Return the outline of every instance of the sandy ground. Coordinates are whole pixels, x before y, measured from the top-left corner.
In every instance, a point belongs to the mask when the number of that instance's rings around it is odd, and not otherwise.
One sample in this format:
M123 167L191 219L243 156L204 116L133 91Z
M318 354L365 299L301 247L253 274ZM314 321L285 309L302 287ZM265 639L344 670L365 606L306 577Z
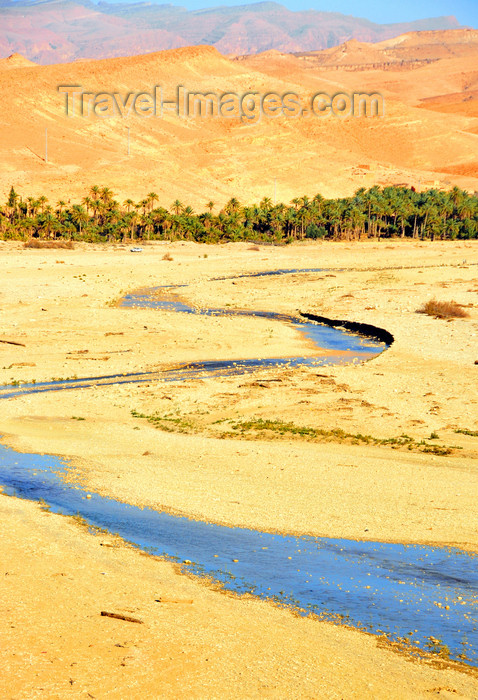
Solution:
M213 378L205 376L186 382L105 387L21 397L2 402L0 429L4 442L20 450L56 453L70 459L70 479L104 495L213 521L270 530L375 540L455 544L478 552L475 505L478 493L477 438L454 432L461 429L477 431L478 245L474 242L322 244L252 250L246 244L203 246L190 243L145 246L143 254L133 255L125 247L78 246L77 250L25 251L16 243L0 243L2 338L24 343L25 347L0 344L0 382L93 376L166 367L188 360L298 355L312 352L309 343L289 325L265 319L192 317L156 311L117 308L116 301L128 290L168 283L189 283L182 295L197 305L293 312L300 310L375 324L395 334L395 344L378 358L358 366L263 371L242 377ZM143 696L398 697L477 697L478 687L471 677L410 662L378 646L376 638L302 619L258 601L233 599L177 574L173 567L122 548L107 548L65 519L43 513L36 506L2 497L3 534L0 544L5 569L16 573L2 578L1 604L10 610L3 654L9 682L5 697L130 697L132 679ZM251 432L241 439L222 435L238 418L290 421L297 425L390 438L405 434L428 445L453 446L448 456L383 446L320 441ZM433 296L466 304L470 317L449 322L414 313L420 304ZM281 267L321 267L325 271L294 276L211 281L212 277ZM97 617L107 604L146 619L144 626ZM179 418L172 432L158 429L130 411ZM167 607L154 602L163 590L195 602ZM133 648L114 647L126 639ZM174 261L162 260L166 247ZM43 664L42 650L53 664Z

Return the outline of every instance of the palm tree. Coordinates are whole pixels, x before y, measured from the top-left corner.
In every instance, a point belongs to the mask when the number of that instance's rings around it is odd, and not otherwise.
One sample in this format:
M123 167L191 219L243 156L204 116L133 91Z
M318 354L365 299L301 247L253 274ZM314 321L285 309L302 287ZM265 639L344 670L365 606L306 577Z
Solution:
M474 205L472 198L468 198L461 201L458 206L458 213L461 220L463 221L471 217L474 209L476 209L476 202Z
M131 240L134 240L137 226L137 224L139 217L137 210L131 212L128 216L129 220L129 224L130 236Z
M11 214L11 220L13 221L17 212L17 208L19 199L19 196L14 189L13 185L12 185L8 196L7 205L10 210Z
M73 222L77 227L81 236L82 228L86 226L89 220L88 215L84 208L80 205L74 204L70 211L71 218Z
M93 208L93 203L92 199L88 196L86 196L81 200L81 204L86 207L86 211L89 215L89 212L90 208Z
M108 205L112 202L114 195L110 188L106 187L102 187L100 191L100 198L102 202Z
M27 216L34 216L36 211L36 209L38 206L38 204L34 198L30 196L30 197L27 198Z
M202 222L206 230L210 230L212 226L214 219L210 211L200 215L200 219Z
M151 212L152 211L154 207L154 203L158 201L159 201L159 199L158 195L154 192L150 192L147 196L147 201L150 207Z
M56 205L57 209L57 213L61 219L62 212L66 206L66 202L63 200L59 200Z
M171 206L171 211L177 216L183 211L184 207L180 200L176 199Z
M45 206L48 201L47 197L43 195L41 195L38 199L38 203L40 210L41 213L43 213L45 209Z
M239 212L241 206L239 201L237 200L239 199L232 197L227 203L224 208L224 211L229 214L233 214Z
M147 215L146 214L146 211L148 207L148 203L149 204L147 199L144 199L139 202L139 207L142 208L143 212L143 216Z
M303 239L305 236L305 228L308 221L309 215L309 203L310 205L309 199L306 195L298 199L299 204L299 208L298 212L301 223L301 238Z
M459 205L463 202L464 196L463 198L464 193L459 187L455 186L450 190L449 195L451 200L455 208L459 208Z
M319 213L320 214L322 210L323 205L325 201L323 196L322 195L318 193L313 197L312 202L315 208Z

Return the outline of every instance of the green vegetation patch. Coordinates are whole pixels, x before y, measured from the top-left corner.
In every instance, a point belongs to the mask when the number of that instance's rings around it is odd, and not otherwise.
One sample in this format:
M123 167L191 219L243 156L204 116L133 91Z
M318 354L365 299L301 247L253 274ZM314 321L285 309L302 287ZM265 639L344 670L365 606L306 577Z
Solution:
M386 446L396 449L406 449L441 456L451 455L454 450L460 448L436 444L430 445L424 440L418 441L404 433L398 437L380 438L359 433L349 433L339 428L327 429L296 425L292 422L260 418L252 418L247 420L227 419L216 420L212 425L220 425L227 429L220 433L219 437L224 438L239 437L247 439L261 438L278 439L282 437L293 438L321 442L327 441L359 445ZM155 414L149 415L132 410L131 415L136 418L144 419L157 428L169 432L179 432L188 433L204 431L217 436L217 432L209 426L200 425L182 417L171 414L163 415Z
M462 434L474 437L478 437L478 431L474 431L466 429L457 429L453 431L458 434Z
M321 440L359 444L389 446L395 449L405 447L410 450L416 450L426 453L441 455L452 454L453 448L439 445L430 445L423 441L417 441L413 438L405 434L396 437L380 438L359 433L349 433L339 428L330 430L303 426L298 426L291 422L285 422L277 420L267 420L260 418L235 422L230 428L243 434L252 431L263 433L297 436L313 440Z

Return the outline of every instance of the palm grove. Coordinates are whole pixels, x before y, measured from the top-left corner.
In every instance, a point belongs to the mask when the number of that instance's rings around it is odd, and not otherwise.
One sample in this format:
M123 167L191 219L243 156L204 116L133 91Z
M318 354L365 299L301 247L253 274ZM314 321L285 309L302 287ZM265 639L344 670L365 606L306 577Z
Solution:
M447 192L434 189L418 192L411 188L392 186L359 189L352 198L326 199L319 194L311 198L305 196L293 199L290 204L275 204L266 197L259 204L243 205L235 198L231 198L224 207L218 209L213 201L209 201L201 214L177 200L167 209L158 205L158 195L152 191L140 203L127 198L122 204L108 187L93 186L80 203L72 204L61 199L53 207L45 196L23 198L12 187L5 205L0 208L0 238L26 240L30 238L80 240L89 242L152 239L185 239L206 242L252 240L287 242L304 238L342 240L397 237L427 239L472 239L478 237L478 197L455 187Z

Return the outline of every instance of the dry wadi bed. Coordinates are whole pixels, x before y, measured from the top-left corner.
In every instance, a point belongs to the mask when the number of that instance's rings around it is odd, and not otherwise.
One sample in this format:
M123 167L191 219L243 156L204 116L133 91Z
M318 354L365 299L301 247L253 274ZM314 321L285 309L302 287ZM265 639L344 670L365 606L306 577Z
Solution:
M24 343L24 347L0 344L0 383L160 369L190 360L290 356L313 353L310 344L290 325L265 319L189 316L164 312L118 308L116 302L126 291L170 283L189 283L181 294L196 305L292 312L299 310L374 324L392 332L396 343L379 357L365 364L293 370L286 368L224 378L201 376L186 382L137 384L33 395L2 402L0 429L5 443L24 451L55 453L70 459L69 478L98 493L208 520L269 530L374 540L452 544L476 551L475 505L478 494L476 437L454 431L477 431L478 244L472 242L309 244L251 250L247 244L208 246L177 242L167 246L173 261L162 260L166 246L154 243L135 256L125 247L78 246L76 250L23 250L18 243L0 243L2 338ZM173 565L145 557L104 536L91 536L66 519L46 513L31 504L2 497L2 606L7 624L2 636L0 695L7 697L158 697L252 697L476 697L477 679L450 669L438 669L424 662L411 662L361 633L295 617L264 602L227 596L179 574ZM320 430L372 435L372 443L250 430L241 437L232 425L260 418ZM470 316L449 322L414 313L431 297L463 303ZM323 267L322 272L286 276L212 281L213 277L277 268ZM99 617L108 608L143 619L143 625ZM413 449L375 443L404 434L414 439ZM177 419L156 426L131 412ZM421 444L452 449L446 456L424 451Z

